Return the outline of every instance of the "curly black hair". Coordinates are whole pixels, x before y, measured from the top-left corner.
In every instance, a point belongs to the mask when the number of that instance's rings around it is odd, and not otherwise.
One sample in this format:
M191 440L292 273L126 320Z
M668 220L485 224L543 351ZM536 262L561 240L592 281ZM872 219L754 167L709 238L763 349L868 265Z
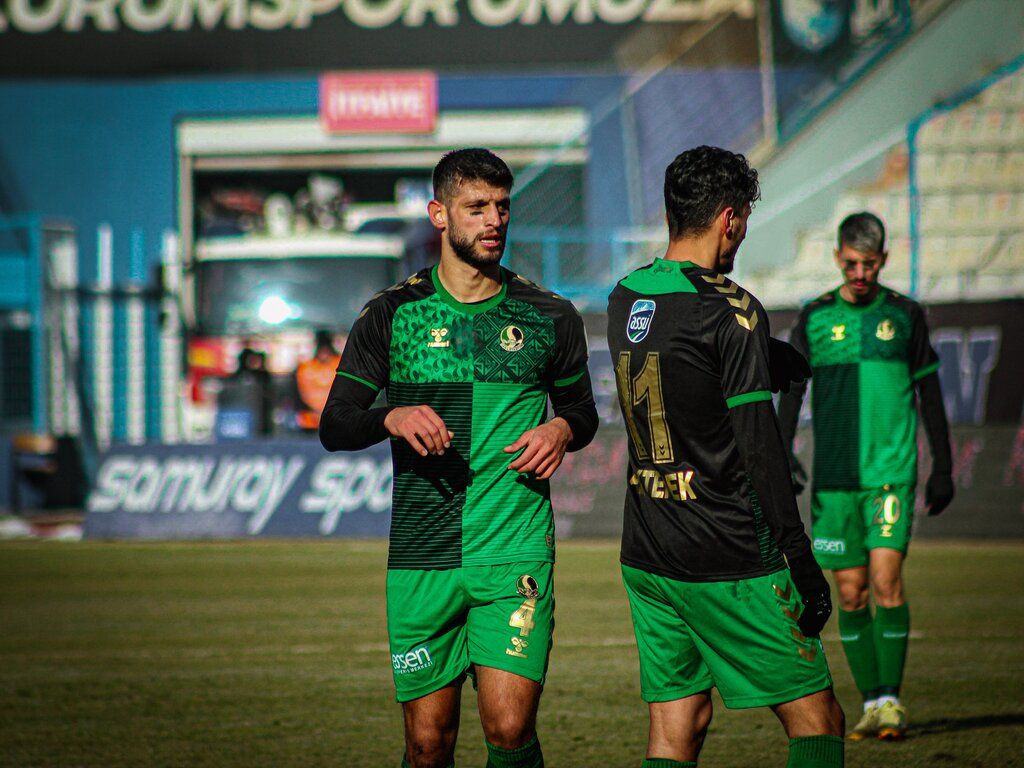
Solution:
M666 169L664 191L670 238L675 239L704 232L711 226L715 218L727 207L739 210L761 198L757 170L751 167L744 156L717 147L700 146L680 153Z
M513 184L513 175L506 163L491 151L483 148L464 148L445 153L435 167L432 178L434 198L443 203L449 203L462 182L480 180L493 186L510 190Z

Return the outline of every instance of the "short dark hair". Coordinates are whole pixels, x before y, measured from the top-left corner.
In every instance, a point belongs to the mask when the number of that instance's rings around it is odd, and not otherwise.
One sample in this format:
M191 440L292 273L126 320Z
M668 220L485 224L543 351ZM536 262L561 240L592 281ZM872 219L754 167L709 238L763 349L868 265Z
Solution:
M744 156L717 147L700 146L680 153L666 169L664 192L670 239L705 232L727 206L739 210L761 198L757 170L751 168Z
M442 202L450 201L463 181L483 181L493 186L510 190L513 184L513 175L506 163L491 151L483 148L464 148L445 153L435 167L432 178L434 198Z
M863 211L847 216L841 223L838 230L838 249L846 245L859 252L866 253L885 253L885 228L881 218L869 212Z

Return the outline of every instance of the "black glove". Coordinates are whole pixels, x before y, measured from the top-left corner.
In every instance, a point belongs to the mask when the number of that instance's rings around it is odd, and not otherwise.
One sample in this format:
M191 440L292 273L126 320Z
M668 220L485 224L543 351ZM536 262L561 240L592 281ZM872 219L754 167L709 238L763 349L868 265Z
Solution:
M789 460L791 472L791 480L794 496L799 496L807 486L808 478L806 471L799 459L792 453Z
M929 517L938 515L950 505L955 493L955 488L950 472L934 472L930 476L926 486L925 499Z
M806 637L817 637L827 622L832 610L830 587L821 569L809 550L804 554L787 558L793 582L800 594L803 605L803 610L797 621L800 630Z
M804 382L811 377L812 371L807 359L794 347L788 343L769 336L768 348L770 384L772 392L789 392L792 382Z

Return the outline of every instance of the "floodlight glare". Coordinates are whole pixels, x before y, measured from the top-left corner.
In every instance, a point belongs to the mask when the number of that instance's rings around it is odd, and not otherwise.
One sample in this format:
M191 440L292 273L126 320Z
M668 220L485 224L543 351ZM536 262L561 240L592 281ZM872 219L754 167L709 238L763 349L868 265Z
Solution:
M275 325L279 324L290 318L292 313L291 308L280 296L271 296L264 300L261 304L258 311L259 318L264 322L268 324Z

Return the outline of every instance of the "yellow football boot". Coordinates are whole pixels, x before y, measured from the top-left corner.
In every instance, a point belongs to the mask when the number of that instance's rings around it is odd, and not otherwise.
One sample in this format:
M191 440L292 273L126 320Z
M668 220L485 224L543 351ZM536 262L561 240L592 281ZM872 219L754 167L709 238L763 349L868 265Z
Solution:
M879 715L880 707L876 705L872 705L864 710L862 717L857 723L849 734L847 738L853 741L857 741L877 737L879 730Z
M907 725L906 707L888 700L879 707L878 720L878 739L883 740L901 740L905 737Z

